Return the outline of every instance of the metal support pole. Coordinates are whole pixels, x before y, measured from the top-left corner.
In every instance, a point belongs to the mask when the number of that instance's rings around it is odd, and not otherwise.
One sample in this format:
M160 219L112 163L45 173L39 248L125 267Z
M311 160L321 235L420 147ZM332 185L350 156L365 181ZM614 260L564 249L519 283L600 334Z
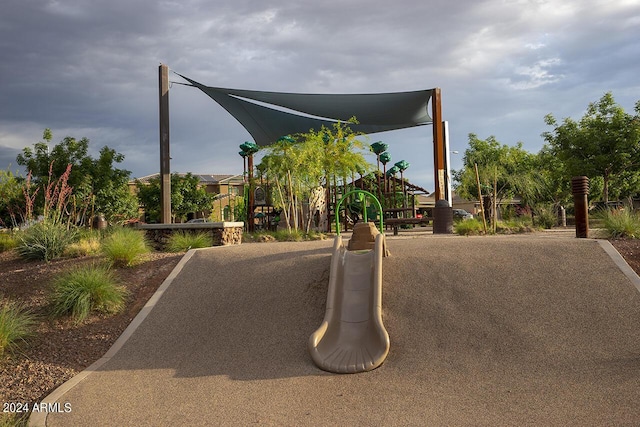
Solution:
M171 188L170 165L169 100L169 87L168 66L162 63L159 67L159 129L160 151L160 181L161 193L160 208L161 216L160 221L164 224L171 224Z

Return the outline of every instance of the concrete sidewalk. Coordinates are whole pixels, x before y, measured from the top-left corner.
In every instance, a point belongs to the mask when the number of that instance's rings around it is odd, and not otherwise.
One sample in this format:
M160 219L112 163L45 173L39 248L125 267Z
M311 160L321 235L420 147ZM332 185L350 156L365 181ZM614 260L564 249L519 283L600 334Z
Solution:
M609 244L585 239L518 236L469 238L429 236L387 240L392 255L384 260L383 314L392 345L386 362L373 372L351 375L330 374L315 368L306 350L307 339L323 320L332 242L248 244L191 251L161 289L154 307L121 346L49 397L72 411L31 418L33 425L74 426L275 425L279 426L320 425L636 425L640 424L640 292L604 249Z

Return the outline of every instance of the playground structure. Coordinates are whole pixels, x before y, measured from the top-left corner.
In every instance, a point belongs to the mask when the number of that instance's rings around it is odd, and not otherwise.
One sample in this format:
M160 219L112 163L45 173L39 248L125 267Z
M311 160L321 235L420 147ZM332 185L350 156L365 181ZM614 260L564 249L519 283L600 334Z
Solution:
M383 178L374 172L354 180L326 188L320 186L311 190L310 195L305 204L305 210L301 215L300 223L312 223L311 230L322 232L342 232L351 230L360 221L370 219L376 221L383 218L386 229L393 229L394 236L400 227L432 224L434 218L429 210L428 214L420 213L416 200L419 194L428 195L427 190L391 175ZM253 195L253 209L248 209L253 215L250 221L255 231L262 230L274 231L285 226L282 221L285 217L282 210L274 207L271 195L272 187L269 180L263 178L262 171L258 170L259 178L255 178L252 186L245 179L244 204L249 207L249 197ZM380 210L373 206L363 207L363 201L355 196L353 190L361 190L375 195L381 206ZM344 202L337 204L345 195Z
M318 130L323 126L328 127L337 122L345 122L355 116L359 122L351 126L355 132L368 134L431 124L433 132L434 173L435 200L448 200L451 206L450 193L447 127L442 118L440 88L405 92L368 94L308 94L256 91L205 86L185 76L177 74L188 82L187 86L195 87L205 93L236 118L252 136L256 146L265 146L289 135L306 132L310 129ZM170 222L170 200L169 161L170 157L169 142L169 90L168 67L161 63L159 71L160 141L161 209L163 223ZM254 212L250 194L248 218L250 232L254 224L252 216ZM427 110L431 103L431 117ZM278 110L285 107L288 111Z
M373 222L367 221L367 210L364 209L364 222L357 223L349 243L345 245L340 234L335 237L331 262L329 284L325 314L322 324L309 338L308 349L314 363L323 370L338 373L355 373L369 371L379 367L387 357L390 346L389 336L382 321L382 260L387 254L384 234L376 228ZM371 198L381 213L381 203L370 193L360 190L353 190L343 196L337 205L336 210L349 195L355 194L364 206L366 197ZM383 230L383 216L379 215L379 228Z

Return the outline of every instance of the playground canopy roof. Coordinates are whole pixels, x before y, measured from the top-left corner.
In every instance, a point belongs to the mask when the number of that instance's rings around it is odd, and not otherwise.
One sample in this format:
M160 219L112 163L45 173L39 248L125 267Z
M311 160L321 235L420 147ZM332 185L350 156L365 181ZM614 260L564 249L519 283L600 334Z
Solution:
M367 134L431 124L432 120L428 113L428 104L432 95L432 89L406 92L367 94L309 94L257 91L223 88L206 86L182 75L178 74L217 102L239 121L252 136L256 144L263 146L271 144L283 136L307 132L312 129L320 130L323 125L328 128L338 121L345 122L354 116L359 123L348 126L354 131ZM293 112L285 111L267 106L262 104L284 108Z

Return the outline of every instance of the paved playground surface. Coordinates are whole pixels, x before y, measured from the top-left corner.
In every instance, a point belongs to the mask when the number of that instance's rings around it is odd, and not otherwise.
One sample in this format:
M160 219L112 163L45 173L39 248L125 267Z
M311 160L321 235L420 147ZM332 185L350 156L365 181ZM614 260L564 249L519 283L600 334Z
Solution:
M640 291L605 251L605 245L593 240L528 236L483 237L423 236L388 238L390 257L384 259L383 317L392 342L389 355L382 367L367 373L347 375L330 374L316 368L306 350L307 339L323 320L332 242L248 244L191 251L161 289L154 307L143 310L147 316L118 351L110 351L101 361L50 396L72 410L32 419L33 424L51 426L310 425L639 425L640 419Z

